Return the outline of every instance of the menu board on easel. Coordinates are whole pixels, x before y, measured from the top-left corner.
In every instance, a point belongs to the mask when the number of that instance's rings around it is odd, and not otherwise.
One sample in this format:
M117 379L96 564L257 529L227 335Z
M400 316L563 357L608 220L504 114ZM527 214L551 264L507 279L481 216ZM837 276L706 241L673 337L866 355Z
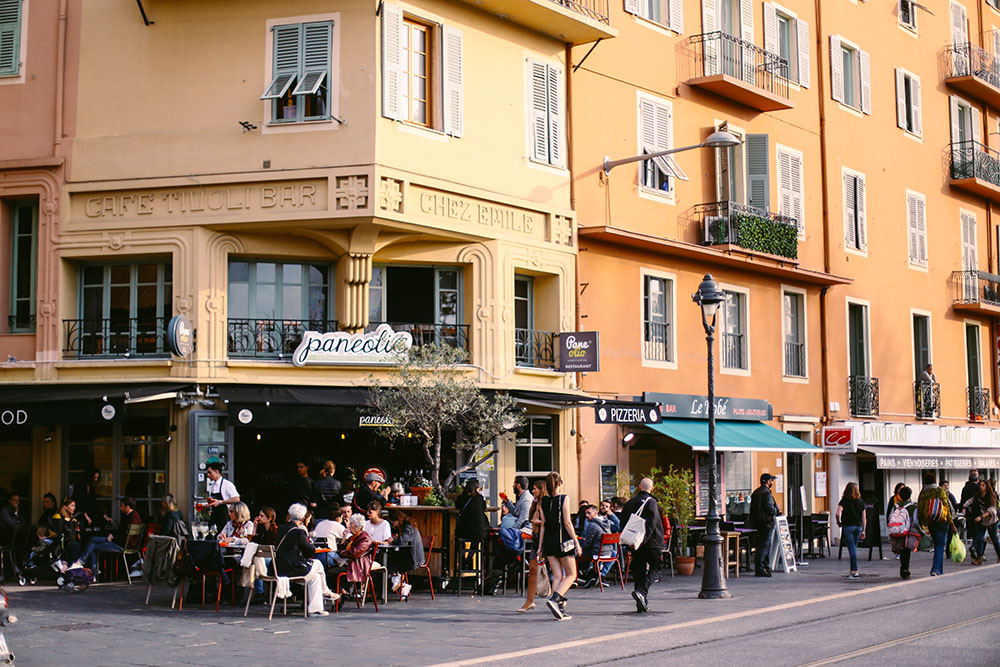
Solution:
M617 465L600 465L600 501L608 500L618 495L617 490L617 477L618 469Z
M780 515L775 517L774 529L771 535L771 547L770 554L772 571L780 563L786 573L797 571L795 554L787 517Z
M703 517L709 514L709 502L710 496L709 491L710 459L707 453L700 452L695 454L695 498L696 516ZM717 454L718 460L716 471L717 475L717 499L725 497L725 483L723 471L723 454ZM717 509L721 515L725 512L725 505L720 502Z

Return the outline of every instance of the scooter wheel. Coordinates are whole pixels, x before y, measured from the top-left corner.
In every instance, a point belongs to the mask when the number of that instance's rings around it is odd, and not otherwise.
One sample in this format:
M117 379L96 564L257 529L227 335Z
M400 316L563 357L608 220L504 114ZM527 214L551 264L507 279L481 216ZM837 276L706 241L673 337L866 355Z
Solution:
M18 577L18 582L19 586L25 586L28 582L27 578L23 576Z
M37 584L38 580L36 577L33 577L29 578L28 583L33 586Z

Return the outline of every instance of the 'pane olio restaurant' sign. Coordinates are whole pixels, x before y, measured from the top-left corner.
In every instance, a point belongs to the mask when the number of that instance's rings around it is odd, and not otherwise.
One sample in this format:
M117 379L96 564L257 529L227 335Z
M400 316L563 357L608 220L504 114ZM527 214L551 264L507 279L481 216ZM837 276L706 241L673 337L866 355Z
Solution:
M565 372L596 372L600 370L599 347L599 332L571 332L558 334L558 370Z
M407 352L413 345L412 334L394 331L389 324L381 324L374 331L366 333L329 332L325 333L306 331L293 356L293 362L296 366L315 365L332 365L347 364L382 365L398 363L400 354Z

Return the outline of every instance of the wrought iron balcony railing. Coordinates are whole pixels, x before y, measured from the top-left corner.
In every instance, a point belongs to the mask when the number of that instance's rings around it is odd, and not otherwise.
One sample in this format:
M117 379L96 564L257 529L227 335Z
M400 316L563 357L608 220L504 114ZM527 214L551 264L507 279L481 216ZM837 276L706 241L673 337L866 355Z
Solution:
M554 342L555 334L551 332L517 328L515 332L515 357L516 365L524 367L555 368Z
M918 419L931 420L940 418L941 412L940 397L940 384L936 382L925 382L917 380L914 384L915 415Z
M967 271L955 271L951 273L950 288L954 304L984 304L1000 308L1000 275L978 270L969 270Z
M971 76L996 88L1000 88L1000 60L988 51L976 45L968 43L947 46L944 51L946 64L946 71L945 78Z
M720 31L693 35L689 42L689 58L693 61L688 65L693 65L689 78L704 77L723 74L739 79L752 86L782 98L789 98L789 62L776 54L765 50L748 41Z
M702 241L704 245L714 245L733 244L748 250L761 252L797 260L798 246L798 225L796 219L730 201L722 201L697 205L694 210L696 216L700 216L702 221Z
M551 0L554 4L566 7L589 18L593 19L605 24L610 24L608 5L608 0Z
M989 421L990 417L990 399L988 387L967 387L967 395L968 417L969 421L978 423Z
M671 344L670 324L665 322L647 321L644 321L644 358L648 360L657 361L672 361Z
M169 357L169 349L166 342L166 330L167 318L161 317L145 318L97 319L77 319L63 320L64 330L63 356L70 358L124 357Z
M228 353L230 357L268 359L290 357L298 346L305 331L316 331L322 333L338 331L338 323L334 320L305 320L242 318L229 318L228 323Z
M415 323L385 322L370 322L365 331L374 331L380 324L388 324L396 332L409 332L412 336L414 345L422 345L433 344L446 345L463 350L469 354L469 325L463 324L437 324Z
M805 344L802 342L795 342L785 341L785 375L792 377L806 377L805 351Z
M1000 153L977 141L968 140L960 142L951 142L949 151L950 177L954 180L976 178L987 182L1000 188Z
M849 406L851 415L861 417L872 417L879 415L879 383L878 378L863 376L849 376Z
M745 358L744 334L740 333L723 332L721 337L722 357L722 367L730 369L746 369Z

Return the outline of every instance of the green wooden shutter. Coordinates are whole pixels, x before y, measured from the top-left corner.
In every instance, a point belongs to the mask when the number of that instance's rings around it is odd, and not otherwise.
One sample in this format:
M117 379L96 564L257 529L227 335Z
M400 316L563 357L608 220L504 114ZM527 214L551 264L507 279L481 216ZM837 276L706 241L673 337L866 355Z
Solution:
M311 95L317 92L326 78L330 75L332 46L332 23L304 23L302 33L302 45L299 75L299 82L292 95Z
M272 81L260 99L264 100L281 99L296 80L300 67L300 49L301 23L292 25L282 25L273 27L274 45Z
M20 66L20 43L21 21L21 8L22 0L0 0L0 76L13 75L18 74Z
M768 134L751 134L746 136L747 171L749 190L749 205L764 212L769 211L769 185Z

